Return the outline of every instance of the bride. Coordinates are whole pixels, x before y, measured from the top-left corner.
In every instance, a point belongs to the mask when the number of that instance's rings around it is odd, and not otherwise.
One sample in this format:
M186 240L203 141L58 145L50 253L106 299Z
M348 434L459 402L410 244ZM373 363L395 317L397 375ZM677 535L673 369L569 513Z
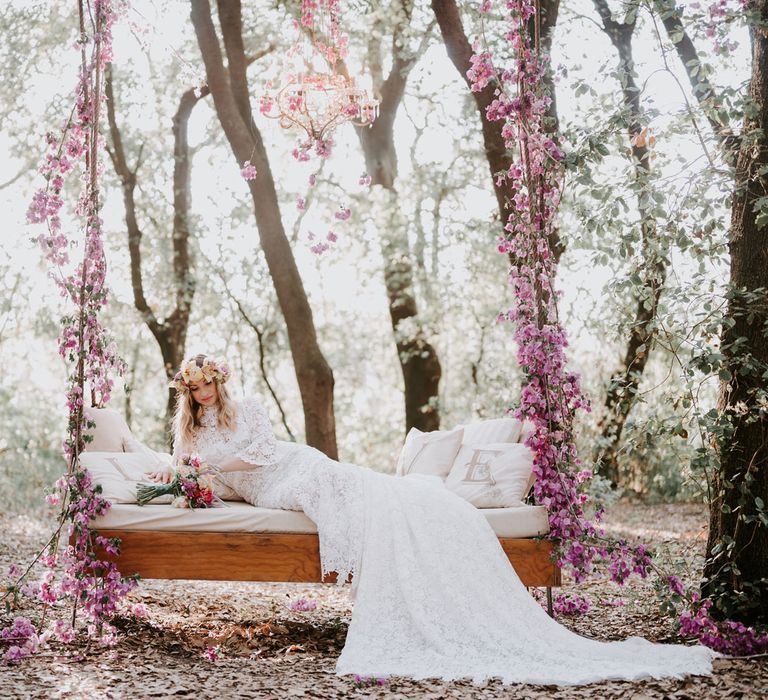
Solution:
M438 484L394 477L355 465L335 462L310 446L276 441L264 407L253 398L233 402L224 384L231 374L225 364L202 354L184 363L171 384L177 389L174 461L183 453L196 453L218 468L217 491L224 499L238 497L260 507L301 510L318 525L322 573L337 571L341 582L353 573L354 610L344 647L335 667L337 674L453 679L469 677L477 682L498 676L504 683L581 684L602 680L671 677L711 673L711 661L718 655L704 646L656 645L638 637L608 643L587 639L568 630L549 617L521 583L486 519L470 504ZM169 472L152 472L150 479L169 482Z

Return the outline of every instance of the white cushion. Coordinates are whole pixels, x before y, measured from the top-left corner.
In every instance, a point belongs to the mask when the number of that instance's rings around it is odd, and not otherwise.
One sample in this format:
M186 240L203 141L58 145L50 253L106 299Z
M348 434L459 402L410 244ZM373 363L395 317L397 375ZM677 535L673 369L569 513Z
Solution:
M85 414L95 423L95 427L85 429L85 434L91 436L92 440L86 443L86 450L93 452L140 452L146 449L133 435L123 416L116 410L105 408L90 407L85 409Z
M548 512L544 506L534 505L519 505L515 507L499 508L486 508L481 511L498 537L520 538L540 536L546 535L549 531Z
M182 509L166 505L140 507L134 504L116 504L103 515L94 520L94 526L98 529L113 529L137 531L196 532L246 532L295 533L310 534L318 532L315 523L300 511L279 510L256 507L246 503L228 503L226 507L207 509ZM543 506L520 506L512 508L486 509L481 511L499 537L532 537L546 534L548 530L547 512Z
M512 418L505 417L505 418L494 419L482 421L464 426L464 443L471 444L506 443L514 443L519 441L523 425L519 420Z
M496 508L520 505L527 492L533 464L533 454L526 446L514 443L465 444L459 452L445 483L447 488L479 508Z
M396 469L396 475L403 476L414 473L431 475L444 479L450 471L460 447L464 433L462 427L449 431L441 431L423 432L416 428L412 428L407 435Z
M144 453L98 452L84 451L80 457L81 465L91 473L94 483L101 484L103 497L112 502L125 504L136 503L136 488L139 483L153 483L146 480L145 472L171 467L171 455L167 454L149 452ZM173 498L169 495L154 500L152 503L169 503Z

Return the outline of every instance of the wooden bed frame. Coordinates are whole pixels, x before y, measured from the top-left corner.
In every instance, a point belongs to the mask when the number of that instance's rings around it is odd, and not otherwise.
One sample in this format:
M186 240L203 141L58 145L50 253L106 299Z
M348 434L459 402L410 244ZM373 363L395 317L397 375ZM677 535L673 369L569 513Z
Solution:
M146 579L186 579L277 582L336 582L335 572L321 579L318 534L268 533L177 532L152 531L100 530L98 534L110 538L120 538L122 551L117 558L101 554L117 563L122 575L138 574ZM527 587L545 587L547 591L548 613L553 615L551 587L561 585L561 571L551 557L552 544L545 540L510 538L499 537L499 541L521 580Z

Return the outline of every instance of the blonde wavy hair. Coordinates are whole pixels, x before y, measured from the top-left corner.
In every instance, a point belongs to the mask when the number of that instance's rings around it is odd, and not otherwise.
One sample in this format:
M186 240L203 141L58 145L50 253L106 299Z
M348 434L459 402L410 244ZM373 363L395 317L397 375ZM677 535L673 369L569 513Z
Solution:
M201 419L204 407L195 400L190 391L177 390L176 401L173 424L174 428L174 433L179 444L180 452L189 451L196 428L201 425ZM237 408L223 381L215 380L217 385L218 401L218 426L225 429L234 430L237 422ZM201 367L206 355L198 355L182 364L193 361Z

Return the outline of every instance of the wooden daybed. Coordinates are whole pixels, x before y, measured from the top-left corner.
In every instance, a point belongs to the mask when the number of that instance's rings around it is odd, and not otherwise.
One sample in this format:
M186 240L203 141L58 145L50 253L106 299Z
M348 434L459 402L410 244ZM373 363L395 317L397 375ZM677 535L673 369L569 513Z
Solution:
M335 573L321 580L318 534L314 523L302 513L259 508L243 503L229 503L227 508L191 510L153 504L142 507L126 502L113 502L112 509L92 523L100 535L121 540L121 552L115 559L123 576L137 574L146 579L190 579L275 582L334 582ZM560 570L551 557L551 543L538 538L548 532L548 519L544 507L521 505L513 508L481 509L524 585L547 588L548 610L552 614L551 587L561 585ZM88 451L119 455L124 450L152 452L135 440L121 415L109 409L89 409L96 421ZM499 440L476 432L472 438L480 442ZM119 480L125 492L128 473L119 468ZM483 423L465 428L465 438L470 429L483 431ZM104 483L104 497L116 500ZM128 491L135 494L135 482L130 481ZM137 476L143 477L143 467Z
M138 521L139 506L114 504L108 516L93 523L101 535L121 540L121 554L114 559L123 575L137 574L146 579L183 579L290 582L336 582L335 573L321 580L318 536L311 521L302 513L261 509L237 502L228 508L205 511L185 511L167 506L151 505L140 508L142 520ZM500 536L498 540L525 586L546 588L550 614L551 610L551 587L561 585L560 570L550 557L551 543L537 538ZM253 529L300 530L285 532L264 532L222 531L215 519L244 517L249 516ZM532 528L531 513L541 522L541 515L529 506L529 523L506 525L507 532L514 531L515 527ZM243 528L242 519L229 526ZM522 509L494 509L498 511L518 510L523 515ZM505 529L503 521L494 530ZM211 531L205 527L215 527L220 531Z

